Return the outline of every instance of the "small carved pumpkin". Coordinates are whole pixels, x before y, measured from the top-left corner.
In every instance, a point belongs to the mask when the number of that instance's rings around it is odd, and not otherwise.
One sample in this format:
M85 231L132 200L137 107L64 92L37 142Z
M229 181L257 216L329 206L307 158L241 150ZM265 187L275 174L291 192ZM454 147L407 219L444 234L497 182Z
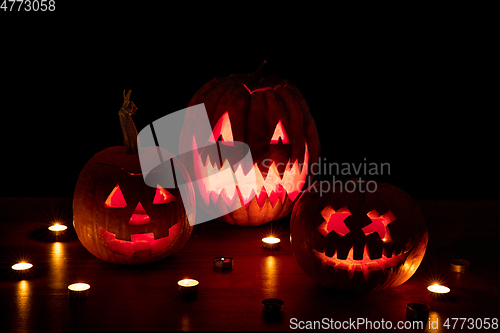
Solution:
M427 245L428 235L423 213L413 199L404 191L391 185L379 183L377 190L371 193L366 191L361 192L360 187L350 193L342 192L343 185L336 182L329 192L322 192L319 183L312 186L303 193L293 209L290 228L293 253L300 267L314 280L326 286L338 289L360 291L377 290L400 285L409 279L414 273L423 259Z
M73 202L74 225L79 239L87 250L102 260L119 264L140 264L159 260L180 250L188 240L192 230L188 220L179 189L175 188L164 188L159 185L155 188L145 185L140 167L139 154L157 154L157 147L143 149L137 147L137 132L131 117L135 107L129 100L129 92L119 113L125 142L125 146L108 148L96 154L85 166L81 172L75 190ZM194 199L194 193L186 169L176 170L177 176L181 175L187 179L184 190L189 192L185 197ZM178 162L175 167L181 167Z
M316 126L305 101L296 86L285 80L274 77L265 78L261 77L262 65L254 74L236 74L225 78L216 78L202 86L190 101L189 106L204 103L213 131L213 139L226 146L231 145L233 141L245 142L249 147L254 161L253 167L249 170L236 164L232 165L235 179L244 179L246 175L256 176L256 182L239 181L236 185L222 181L218 183L198 182L198 189L204 199L204 204L213 211L213 207L219 211L230 212L219 219L228 223L244 226L255 226L283 217L290 212L310 173L310 161L317 161L320 147ZM184 132L192 137L184 137L180 144L193 145L184 151L193 150L194 154L190 162L183 161L185 165L193 165L195 174L211 175L218 172L224 168L225 161L220 161L214 149L196 149L207 146L207 142L202 142L188 127ZM227 209L238 199L241 204L237 210ZM186 122L185 127L191 125Z

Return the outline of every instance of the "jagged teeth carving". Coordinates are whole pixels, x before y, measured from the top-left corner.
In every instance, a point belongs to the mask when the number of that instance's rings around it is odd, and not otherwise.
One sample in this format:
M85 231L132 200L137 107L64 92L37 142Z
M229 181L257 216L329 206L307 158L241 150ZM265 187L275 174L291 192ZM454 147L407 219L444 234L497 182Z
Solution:
M228 160L224 161L222 167L219 169L216 163L212 163L208 154L204 164L194 142L194 158L196 177L201 194L207 206L211 202L216 203L222 195L230 207L232 206L238 194L243 205L248 205L255 195L260 208L264 206L267 197L273 207L276 205L279 199L283 204L287 196L293 201L300 192L305 183L308 167L308 160L309 156L307 144L305 144L304 163L301 169L297 158L292 165L289 160L282 177L280 176L275 161L271 164L265 177L260 170L256 162L245 175L241 164L233 171Z
M367 245L365 245L362 260L357 260L353 259L353 247L351 247L346 259L339 259L336 250L331 257L326 256L324 251L320 252L313 249L312 250L315 255L321 262L323 267L327 265L332 266L336 272L340 269L347 270L350 278L352 279L355 271L362 271L365 281L367 280L371 271L381 270L385 273L387 269L396 265L404 261L406 256L403 250L401 255L392 254L388 259L386 249L384 247L382 257L378 259L370 259L369 253Z

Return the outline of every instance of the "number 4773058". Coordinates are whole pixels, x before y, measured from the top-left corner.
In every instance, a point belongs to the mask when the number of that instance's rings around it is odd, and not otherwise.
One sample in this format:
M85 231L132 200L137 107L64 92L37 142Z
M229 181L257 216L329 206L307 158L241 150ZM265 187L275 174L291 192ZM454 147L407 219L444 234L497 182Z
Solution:
M499 327L499 322L498 318L447 318L443 325L445 327L448 329L473 329L471 330L480 329L492 329L497 330Z
M56 6L55 5L55 0L3 0L1 5L0 10L5 11L43 11L41 12L48 11L55 11Z

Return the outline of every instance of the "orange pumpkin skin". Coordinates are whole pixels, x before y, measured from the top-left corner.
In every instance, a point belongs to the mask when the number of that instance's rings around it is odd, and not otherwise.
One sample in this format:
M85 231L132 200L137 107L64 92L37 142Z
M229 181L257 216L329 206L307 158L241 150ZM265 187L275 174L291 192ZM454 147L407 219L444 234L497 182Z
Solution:
M110 147L96 154L85 166L81 172L74 192L73 207L74 226L79 239L86 249L101 260L118 264L140 264L160 260L179 251L188 240L193 228L190 224L183 203L179 189L165 189L176 198L169 203L153 204L157 189L147 186L144 182L140 166L138 154L126 154L124 147ZM119 208L105 207L105 202L118 183L126 203L126 207ZM135 211L139 202L152 222L142 225L132 225L128 223ZM147 239L137 240L134 244L132 237L141 237L147 234L154 234L154 242ZM194 199L194 190L187 181L186 189L190 192L186 197ZM176 174L189 177L185 170ZM155 151L147 151L143 154L156 153Z
M194 221L194 210L190 208L187 214L184 207L195 207L194 191L187 171L178 159L163 148L160 153L164 156L168 156L175 161L175 170L171 170L186 183L181 189L165 189L158 185L156 189L145 184L140 164L140 158L157 158L159 147L139 148L137 141L137 131L131 115L135 113L135 105L129 100L131 92L124 96L124 103L119 113L125 146L108 148L93 156L84 167L79 176L73 197L73 223L79 239L85 248L95 256L105 261L118 264L140 264L160 260L179 251L188 240L192 231L189 220ZM182 202L184 197L188 202Z
M345 186L336 183L327 193L320 191L320 186L317 182L303 193L293 209L291 220L291 242L294 255L299 265L307 275L319 283L335 289L355 291L379 290L400 285L408 280L414 273L422 261L427 246L428 234L423 214L417 204L407 193L392 185L379 183L377 190L371 193L366 191L361 192L359 187L352 193L345 193Z
M258 72L251 74L237 74L224 78L216 78L202 86L190 101L189 106L204 103L214 134L215 140L227 141L227 139L215 132L217 123L229 118L232 140L247 143L250 148L256 172L265 180L269 173L279 174L281 184L268 181L265 187L267 191L262 191L262 185L250 190L236 185L241 207L232 211L227 209L228 204L222 196L212 194L205 204L211 207L211 212L215 206L221 211L230 211L218 219L228 223L243 226L257 226L283 217L290 212L302 189L307 182L306 176L311 180L311 163L316 162L319 155L320 144L315 124L308 107L297 87L285 80L274 77L262 78ZM300 181L285 175L286 169L295 163L298 167L297 172L301 173ZM180 144L192 145L193 137L183 137ZM199 157L204 164L208 154L202 150ZM185 165L196 165L195 161L183 161ZM218 161L218 156L210 156L211 161ZM204 146L205 142L197 142L198 147ZM194 190L210 192L199 187ZM185 133L193 133L188 127ZM251 194L245 198L244 192ZM282 131L286 133L277 138ZM271 165L275 163L276 169ZM238 165L233 165L235 170Z

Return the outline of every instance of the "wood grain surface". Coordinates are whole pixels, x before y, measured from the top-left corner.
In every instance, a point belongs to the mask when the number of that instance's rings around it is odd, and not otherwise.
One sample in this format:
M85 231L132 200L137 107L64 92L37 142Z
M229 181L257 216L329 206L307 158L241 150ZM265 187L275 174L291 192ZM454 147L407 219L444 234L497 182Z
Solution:
M54 199L0 198L0 331L24 332L103 331L289 331L293 317L298 321L328 320L347 321L362 318L373 321L404 321L406 304L413 302L427 303L430 307L432 320L439 318L440 332L448 331L442 324L446 318L500 318L499 287L500 276L498 247L500 206L499 202L480 201L476 202L424 201L420 203L426 217L430 235L428 251L421 266L410 280L397 288L363 294L344 293L323 288L308 278L295 261L289 242L289 217L258 227L236 227L215 220L195 226L192 236L182 251L162 261L141 266L122 266L106 263L92 256L79 242L72 227L71 199ZM267 298L281 298L284 302L284 316L270 319L261 312L261 301ZM447 300L429 299L426 286L439 279L452 289L453 297ZM198 295L194 298L187 298L177 292L177 280L192 277L200 282ZM85 282L91 285L88 299L76 301L68 299L67 285L76 282ZM449 261L456 258L471 260L471 271L465 275L449 272ZM213 270L213 258L230 255L234 260L234 268L226 272ZM281 238L281 249L272 251L261 248L261 239L271 234ZM28 259L34 266L29 274L22 276L11 269L11 265L22 259ZM47 228L56 219L69 226L64 237L55 238Z

